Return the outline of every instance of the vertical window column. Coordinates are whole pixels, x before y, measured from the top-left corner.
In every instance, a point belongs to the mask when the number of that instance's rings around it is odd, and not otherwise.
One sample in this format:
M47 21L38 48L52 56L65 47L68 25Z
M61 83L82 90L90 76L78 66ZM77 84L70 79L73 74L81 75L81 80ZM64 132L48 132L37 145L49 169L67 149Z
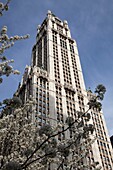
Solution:
M63 126L64 120L63 110L62 101L62 88L58 86L55 86L56 90L56 107L57 121L59 124L59 121L62 125L61 130L65 129L64 128L64 124ZM58 135L58 140L64 140L65 138L65 134L63 133Z
M37 66L41 68L42 66L42 37L38 42L37 47L38 45L38 56L37 61L38 59Z
M36 106L36 113L35 118L36 116L36 123L39 125L37 126L41 126L46 123L47 123L48 118L47 120L47 118L49 114L49 93L48 88L49 90L49 84L46 79L39 77L41 78L37 78L38 84L37 90L36 95L37 93L36 98L37 103Z
M42 60L43 64L42 62L43 69L47 71L47 33L45 31L43 38L43 56L42 54L43 58L43 62Z
M36 64L36 46L35 44L32 50L32 62L33 68Z
M74 48L72 44L71 45L71 50L70 47L70 40L67 39L67 41L66 39L67 43L68 57L69 63L71 75L72 85L75 90L76 88L74 74L73 70L74 70L71 58L70 55L71 57L71 51L73 51L74 54L74 52ZM72 49L73 49L73 50L72 50Z
M54 74L55 78L54 76L55 82L60 83L60 73L59 64L58 51L57 37L57 33L54 31L52 32L53 42L53 51L54 65Z

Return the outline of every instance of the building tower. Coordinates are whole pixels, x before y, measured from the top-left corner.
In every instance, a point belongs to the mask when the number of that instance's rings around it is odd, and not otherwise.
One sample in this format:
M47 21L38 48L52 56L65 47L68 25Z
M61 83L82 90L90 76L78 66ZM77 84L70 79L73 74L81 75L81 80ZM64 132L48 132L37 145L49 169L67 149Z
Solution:
M36 99L37 103L34 114L32 115L32 119L36 126L40 126L46 122L50 123L54 126L57 122L65 122L65 118L68 116L76 117L76 110L81 111L86 111L87 109L88 98L91 96L91 93L87 93L85 88L82 71L80 63L78 51L76 41L71 38L71 34L68 25L67 21L63 22L50 11L49 10L47 16L41 25L42 26L38 26L36 39L36 43L33 47L32 52L32 57L31 66L26 66L25 72L21 83L19 87L17 92L23 102L26 102L30 95L31 95ZM113 164L112 155L112 151L108 134L106 126L102 112L98 112L97 110L92 110L91 115L91 123L93 123L95 127L95 135L97 138L93 144L88 156L87 160L91 163L98 160L103 170L113 170L112 162ZM66 136L64 134L58 136L58 140L63 140Z

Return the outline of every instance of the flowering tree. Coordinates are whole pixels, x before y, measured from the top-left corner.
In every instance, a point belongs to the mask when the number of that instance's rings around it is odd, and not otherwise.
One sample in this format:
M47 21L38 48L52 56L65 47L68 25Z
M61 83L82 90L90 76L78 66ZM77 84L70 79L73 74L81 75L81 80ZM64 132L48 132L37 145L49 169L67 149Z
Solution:
M106 90L103 85L98 85L95 91L97 95L93 96L90 100L88 104L88 110L83 113L78 111L76 120L71 117L67 117L65 124L59 124L55 127L53 127L49 124L43 124L43 126L39 128L32 124L31 119L31 111L30 113L31 108L35 102L31 98L23 107L19 98L15 97L12 99L6 100L1 103L3 109L1 113L0 126L0 169L3 170L32 170L30 169L37 170L45 170L46 168L50 169L50 167L55 170L79 170L89 169L93 167L97 170L101 169L97 162L94 162L91 166L87 163L79 163L86 157L91 146L95 139L95 137L92 139L94 129L93 125L85 122L90 120L90 115L89 111L93 108L101 109L101 105L99 100L102 100ZM58 142L57 137L58 135L67 132L72 132L72 138L67 138ZM64 129L62 130L61 126L64 126Z
M0 16L2 16L4 11L8 11L9 7L10 6L8 6L11 0L7 0L5 4L4 5L1 1L0 4Z
M25 39L29 37L29 35L19 36L18 35L11 37L8 36L7 31L7 26L3 26L1 30L0 31L0 82L1 84L3 80L2 76L4 75L8 76L12 73L15 74L19 74L19 71L18 70L14 70L12 66L9 64L15 61L12 59L13 60L8 60L6 56L4 56L4 54L5 50L6 50L14 45L15 42L19 40ZM2 16L4 11L7 11L9 7L8 5L11 0L7 0L6 4L2 4L4 3L0 2L0 16Z

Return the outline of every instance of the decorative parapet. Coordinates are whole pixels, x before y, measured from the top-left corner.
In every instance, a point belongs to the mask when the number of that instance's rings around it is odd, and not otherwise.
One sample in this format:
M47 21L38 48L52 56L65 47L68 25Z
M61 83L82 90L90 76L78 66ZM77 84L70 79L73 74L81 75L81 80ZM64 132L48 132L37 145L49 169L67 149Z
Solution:
M64 88L69 90L70 91L74 92L75 93L76 93L75 89L70 85L64 84Z
M46 70L44 70L38 67L34 67L33 69L33 73L39 77L42 77L48 80L49 76Z

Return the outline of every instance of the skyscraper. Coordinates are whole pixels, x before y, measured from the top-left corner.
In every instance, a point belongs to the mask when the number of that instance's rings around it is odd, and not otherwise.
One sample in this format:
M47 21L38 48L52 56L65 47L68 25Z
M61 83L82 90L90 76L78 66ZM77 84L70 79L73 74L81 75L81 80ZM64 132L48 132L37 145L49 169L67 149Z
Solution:
M42 26L38 26L36 40L36 42L32 50L32 55L31 66L27 66L24 73L22 81L19 87L17 92L23 102L26 102L30 95L31 95L36 99L37 103L35 108L35 111L32 116L32 120L36 126L40 126L46 122L50 123L54 126L58 122L65 122L66 117L69 116L76 118L76 111L86 111L88 107L87 105L88 101L92 94L92 93L86 91L81 67L80 62L76 41L72 39L70 31L68 25L67 21L63 22L50 11L49 10L47 16L41 25ZM104 118L103 113L95 109L91 110L91 122L95 127L95 133L96 139L91 148L88 155L87 160L89 163L93 163L94 161L98 161L102 168L102 170L112 170L113 168L112 150ZM66 139L66 134L61 134L58 136L58 140ZM71 132L70 135L71 138Z

